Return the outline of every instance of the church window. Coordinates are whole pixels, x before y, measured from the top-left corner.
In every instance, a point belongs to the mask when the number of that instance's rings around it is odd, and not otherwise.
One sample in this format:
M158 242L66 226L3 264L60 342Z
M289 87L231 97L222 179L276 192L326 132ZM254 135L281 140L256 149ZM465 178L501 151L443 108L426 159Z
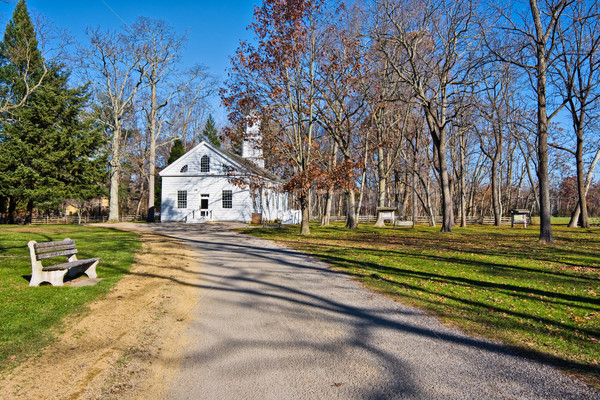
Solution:
M187 191L178 191L177 198L177 204L179 209L186 208L187 208Z
M210 172L210 158L206 155L205 155L201 157L200 166L200 172Z
M183 166L180 170L181 174L182 173L188 172L188 166L187 164Z
M222 208L226 208L231 209L232 207L232 191L230 190L223 190L222 193Z

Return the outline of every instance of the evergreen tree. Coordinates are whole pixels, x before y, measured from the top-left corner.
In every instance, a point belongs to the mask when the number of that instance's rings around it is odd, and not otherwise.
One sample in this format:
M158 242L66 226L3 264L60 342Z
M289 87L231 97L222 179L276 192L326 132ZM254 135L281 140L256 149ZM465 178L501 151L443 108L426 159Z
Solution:
M202 135L205 140L217 147L220 147L221 145L218 134L218 130L216 129L215 122L211 114L209 114L208 118L205 125Z
M42 55L39 50L34 27L32 23L24 0L20 0L15 7L12 18L7 24L2 42L0 44L0 120L5 120L10 116L6 113L24 105L28 96L40 84L45 72ZM9 217L9 222L13 222L15 210L20 199L10 190L13 179L4 175L0 169L0 201L1 205L0 212L8 211ZM6 148L9 144L7 135L1 135L0 140L0 153L4 154L0 162L4 165L17 165L15 159L18 154L13 154Z
M168 165L172 164L172 163L185 154L185 149L181 140L179 139L178 139L173 142L173 145L170 152L168 160Z
M33 89L39 85L46 72L43 58L39 49L34 26L29 15L25 0L20 0L15 7L12 18L8 23L5 30L3 41L0 45L0 95L3 102L2 107L3 112L15 108L31 94Z
M0 174L6 194L12 199L20 199L27 207L27 220L31 218L34 206L55 205L69 198L83 200L99 196L105 191L101 185L105 178L106 157L98 153L104 142L101 130L93 126L92 120L83 118L83 111L88 99L87 88L83 86L72 89L68 87L69 72L59 65L50 66L42 86L30 96L25 106L13 111L13 119L3 122L0 134Z

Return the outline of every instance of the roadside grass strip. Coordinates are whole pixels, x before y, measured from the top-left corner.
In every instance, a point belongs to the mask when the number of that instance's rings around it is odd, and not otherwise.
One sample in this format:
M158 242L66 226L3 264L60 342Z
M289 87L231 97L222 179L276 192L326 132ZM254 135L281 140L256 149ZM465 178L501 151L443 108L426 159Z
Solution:
M280 229L248 229L243 232L275 241L314 255L337 269L357 277L366 286L405 303L429 311L444 321L474 335L504 342L525 356L559 367L600 388L600 229L570 229L564 226L553 227L555 243L551 245L538 244L539 227L521 228L478 226L453 229L452 233L440 233L438 228L418 226L414 229L375 228L364 223L356 230L348 230L336 224L329 227L311 226L311 236L300 236L298 226L287 226Z
M3 226L0 232L0 372L15 365L37 352L62 332L66 317L76 315L85 311L87 304L107 293L129 270L134 261L135 254L142 246L136 234L108 228L68 225L54 226ZM93 286L76 287L43 285L39 287L28 287L31 273L31 265L29 251L26 244L31 240L41 242L62 240L67 237L74 240L77 246L79 259L99 257L100 262L97 268L98 277L102 279L99 283Z

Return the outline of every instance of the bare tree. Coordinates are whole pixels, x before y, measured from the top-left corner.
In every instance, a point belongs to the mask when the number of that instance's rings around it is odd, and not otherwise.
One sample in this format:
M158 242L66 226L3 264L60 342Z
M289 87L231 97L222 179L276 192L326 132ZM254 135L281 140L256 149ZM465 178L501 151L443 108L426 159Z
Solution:
M110 137L110 182L109 221L119 221L119 181L121 170L122 147L125 136L123 129L123 120L126 113L130 112L135 98L139 91L144 88L143 79L146 67L137 48L137 44L129 34L122 32L112 32L88 29L86 33L90 41L89 46L80 49L79 58L85 70L89 80L93 83L101 111L99 115L106 128L107 133Z
M164 135L163 126L169 122L165 109L179 93L193 86L193 94L191 99L196 102L209 96L213 92L216 85L204 67L197 67L185 73L178 69L182 52L186 43L186 36L176 34L173 29L164 20L141 17L130 28L135 43L140 66L144 73L143 80L148 91L145 104L143 108L147 123L146 131L148 135L149 148L148 173L149 182L148 189L148 212L147 217L149 222L154 222L155 216L155 204L156 152L158 147L169 143L176 138L167 138L161 142L160 138Z
M500 164L505 153L504 145L505 139L508 135L508 125L514 117L513 112L514 107L513 95L516 89L514 84L515 78L509 65L497 63L491 63L482 71L483 75L481 82L481 92L479 100L475 103L480 117L480 122L474 125L478 134L481 152L491 161L491 173L492 205L496 227L501 225L502 209L501 192L500 188L501 180Z
M364 87L365 97L370 114L369 122L373 131L373 142L372 147L376 153L373 158L376 167L377 181L377 207L388 207L388 187L393 171L395 176L395 186L400 184L398 165L401 153L401 148L405 145L407 132L414 127L416 115L415 104L410 100L411 91L406 85L399 84L394 78L394 74L385 60L378 59L379 51L373 51L368 54L367 64L371 66L365 75ZM376 221L375 226L383 226L384 222L381 217ZM403 203L396 201L396 208ZM399 188L395 188L397 197Z
M376 17L371 34L396 74L397 79L410 86L425 116L433 144L435 165L439 179L442 201L442 232L450 232L454 224L450 178L448 173L447 156L448 125L455 117L460 104L456 102L470 85L471 70L476 66L473 56L476 47L474 39L476 30L475 7L471 0L458 0L454 1L438 0L423 2L417 1L377 0L375 13Z
M333 25L327 30L326 39L326 51L322 51L322 56L317 64L317 77L320 83L318 96L320 101L316 103L319 123L336 144L343 158L343 162L337 166L336 175L339 186L343 188L347 201L347 228L354 229L358 226L358 217L361 201L357 205L356 198L357 191L356 182L356 172L360 169L364 172L364 164L367 158L362 155L364 146L368 143L361 128L367 112L367 106L364 90L360 84L364 75L363 66L364 55L362 54L358 32L348 28ZM364 184L358 188L360 199L364 191Z
M512 7L507 10L500 7L495 9L501 18L501 32L494 37L486 37L488 47L495 56L520 68L528 74L531 85L536 98L537 112L537 125L536 129L540 215L540 231L539 242L544 243L553 243L551 220L550 190L549 173L549 148L548 144L549 130L549 124L553 117L557 115L564 103L557 105L554 109L549 111L548 79L551 67L556 61L558 56L559 26L560 21L565 18L565 13L573 0L529 0L529 13L520 13L520 20L514 17L518 12L512 13ZM508 44L499 44L500 38Z
M176 100L170 105L171 110L168 112L174 116L169 119L169 128L171 132L168 136L172 138L179 137L183 143L186 151L197 145L201 140L201 134L208 116L210 108L206 101L204 92L201 87L190 86L178 94Z
M573 155L575 159L578 194L579 199L577 208L573 213L570 226L577 226L579 218L581 222L581 227L588 228L589 224L586 197L587 189L584 166L584 154L585 132L593 121L598 118L600 93L600 6L597 1L581 1L572 2L568 8L568 15L558 22L557 48L559 48L557 60L551 72L551 81L556 86L556 90L562 97L570 116L576 140L574 149L555 143L553 145Z

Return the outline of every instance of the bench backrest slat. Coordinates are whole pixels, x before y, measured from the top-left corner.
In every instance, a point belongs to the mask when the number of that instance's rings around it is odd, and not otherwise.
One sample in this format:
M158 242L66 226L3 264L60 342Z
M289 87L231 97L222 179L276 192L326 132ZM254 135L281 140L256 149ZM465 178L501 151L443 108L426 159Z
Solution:
M46 259L61 256L70 256L78 253L75 244L74 240L63 240L65 241L38 243L34 244L34 248L37 261L38 260Z
M36 255L37 260L39 260L51 258L61 256L70 256L76 254L77 254L77 249L69 249L71 250L66 250L47 253L39 254Z
M75 244L74 240L67 240L51 242L36 243L34 244L34 248L39 251L43 251L43 249L48 247L65 246L75 246Z

